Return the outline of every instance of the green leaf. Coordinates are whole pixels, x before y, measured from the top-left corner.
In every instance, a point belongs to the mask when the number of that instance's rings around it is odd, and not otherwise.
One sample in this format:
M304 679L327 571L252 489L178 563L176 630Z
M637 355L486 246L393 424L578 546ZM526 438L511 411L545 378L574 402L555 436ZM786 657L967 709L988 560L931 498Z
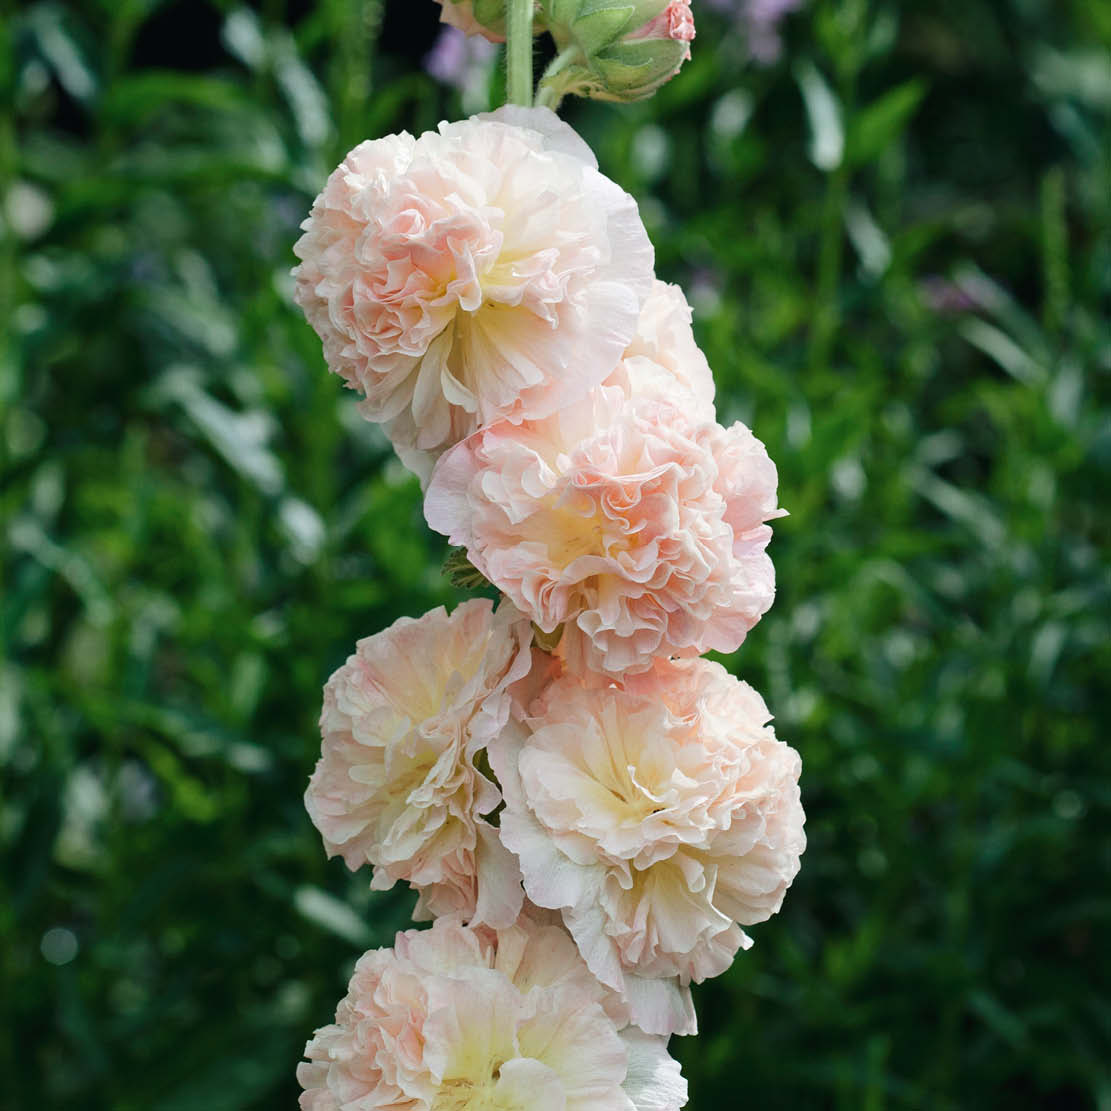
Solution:
M69 14L53 4L43 4L34 8L28 22L40 50L62 86L75 99L82 102L90 102L98 91L99 79L76 33Z
M103 103L103 109L107 117L117 123L139 125L158 115L165 115L179 105L224 112L249 108L250 103L242 89L231 81L216 76L183 74L167 70L151 70L140 73L125 75L115 81L107 91Z
M918 78L914 78L888 91L856 114L850 120L847 158L850 165L859 167L873 160L903 132L927 92L927 84Z
M845 143L841 104L827 82L812 62L799 63L795 70L795 77L803 97L811 131L810 158L819 169L829 172L837 168L842 162Z
M232 11L225 21L221 36L224 46L249 68L256 71L261 69L265 63L267 55L267 48L258 16L248 8L240 7Z
M303 885L295 891L293 901L298 912L309 920L360 948L366 946L371 941L369 927L350 906L323 889L310 885Z

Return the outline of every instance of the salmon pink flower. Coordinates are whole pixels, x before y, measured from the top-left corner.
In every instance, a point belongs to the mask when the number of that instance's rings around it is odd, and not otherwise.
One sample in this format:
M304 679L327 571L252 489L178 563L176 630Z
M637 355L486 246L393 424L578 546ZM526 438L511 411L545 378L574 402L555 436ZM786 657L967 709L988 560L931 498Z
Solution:
M665 39L676 42L688 44L695 39L695 28L689 0L664 0L665 7L646 22L623 36L626 42L654 39ZM689 44L686 49L686 54L689 58Z
M402 879L420 891L417 919L453 913L476 922L505 927L515 921L523 902L518 868L486 818L501 804L500 792L475 761L506 723L512 707L511 688L527 676L531 663L529 623L504 602L495 614L489 600L477 599L459 605L450 616L441 607L417 619L402 618L385 631L360 641L355 654L327 681L321 719L322 751L304 800L330 856L341 855L352 871L368 863L374 867L372 888L383 891Z
M766 706L758 694L714 662L699 660L661 661L623 686L581 683L573 674L556 679L536 702L523 726L512 723L489 748L490 761L506 797L500 823L502 840L519 857L527 896L540 907L559 910L587 965L602 983L624 995L633 1022L652 1034L696 1032L688 985L725 972L738 949L752 944L740 926L763 921L778 910L805 848L797 752L775 738Z
M329 367L366 396L359 408L367 419L383 422L403 461L426 479L437 456L465 435L499 418L541 420L584 395L610 373L636 330L637 317L652 284L653 252L632 198L600 173L588 146L548 109L508 107L419 136L403 134L360 144L328 179L297 242L296 299L321 338Z
M762 444L740 422L727 429L697 418L697 406L650 390L627 398L624 388L606 386L545 420L515 424L503 420L473 434L440 459L427 491L424 513L430 525L464 547L472 564L547 635L563 627L559 650L570 667L622 675L648 669L654 657L735 650L774 598L774 570L765 550L772 532L765 522L782 514L776 507L776 471Z
M399 933L393 949L367 952L358 962L333 1024L318 1029L304 1051L308 1060L298 1068L302 1111L338 1111L342 1109L428 1111L677 1111L686 1103L686 1084L663 1039L616 1022L606 1010L606 991L590 974L564 930L525 919L506 930L471 929L442 918L429 930Z

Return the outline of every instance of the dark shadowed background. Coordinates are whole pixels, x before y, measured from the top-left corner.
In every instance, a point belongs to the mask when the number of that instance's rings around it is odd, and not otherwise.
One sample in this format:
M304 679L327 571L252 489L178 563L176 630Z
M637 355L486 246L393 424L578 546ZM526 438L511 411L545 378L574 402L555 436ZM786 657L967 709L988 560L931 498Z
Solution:
M685 71L649 103L567 107L607 171L640 199L662 276L685 285L718 383L721 418L749 422L777 460L786 519L776 524L777 604L728 663L766 695L780 736L802 751L809 848L786 904L727 975L696 990L703 1034L676 1042L696 1111L736 1108L1111 1109L1111 746L1108 735L1111 402L1111 5L1103 0L692 0L699 33ZM0 608L0 1106L5 1110L230 1111L296 1106L294 1067L310 1031L330 1020L356 955L406 924L413 900L405 890L378 896L324 853L300 801L317 750L320 685L362 636L460 597L439 574L445 544L422 523L419 490L323 363L319 342L290 302L291 243L324 177L355 141L483 109L497 92L496 61L438 37L432 0L326 0L322 3L89 0L0 5L0 406L4 551Z

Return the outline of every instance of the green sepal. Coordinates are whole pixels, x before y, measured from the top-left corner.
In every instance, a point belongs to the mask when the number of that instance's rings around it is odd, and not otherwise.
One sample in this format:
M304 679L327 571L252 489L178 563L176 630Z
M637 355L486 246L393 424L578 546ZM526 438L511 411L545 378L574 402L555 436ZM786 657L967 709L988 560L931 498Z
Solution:
M480 589L490 585L488 581L471 563L467 556L466 549L462 547L455 547L450 550L442 566L442 572L455 587L462 589Z
M532 626L534 637L534 643L542 650L550 654L554 652L558 646L562 637L564 625L560 624L550 633L545 632L533 621Z
M582 52L589 58L613 42L629 29L630 20L636 10L631 4L603 8L580 15L571 23L571 33Z
M475 19L484 27L488 28L498 34L504 34L506 26L506 0L473 0L472 8Z
M582 5L581 0L542 0L541 9L547 23L550 27L569 27L578 16Z
M591 67L604 91L591 93L595 98L630 101L649 96L678 70L687 54L687 44L679 41L659 39L614 43L591 59Z

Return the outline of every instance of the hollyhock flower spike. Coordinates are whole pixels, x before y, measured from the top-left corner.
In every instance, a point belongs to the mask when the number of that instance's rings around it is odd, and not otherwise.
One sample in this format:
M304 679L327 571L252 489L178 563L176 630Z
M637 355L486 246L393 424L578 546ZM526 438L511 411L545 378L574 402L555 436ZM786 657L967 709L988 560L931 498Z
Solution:
M774 598L774 570L765 550L772 532L765 522L783 514L776 506L776 471L762 444L740 422L728 429L692 418L689 394L634 393L630 399L618 386L605 386L546 420L521 423L498 422L472 435L439 460L427 492L424 511L430 526L465 548L471 563L547 635L562 629L559 650L569 667L621 676L650 668L654 657L735 650Z
M298 1068L301 1111L340 1111L347 1108L419 1111L678 1111L686 1102L686 1085L663 1037L651 1037L606 1013L606 991L589 973L564 930L525 919L505 931L470 929L443 918L429 930L399 933L393 949L367 952L358 962L334 1024L318 1029L304 1051L308 1060Z
M359 144L327 180L296 243L295 298L321 339L329 367L362 395L361 414L383 426L400 457L421 479L426 521L456 544L443 569L458 589L493 586L502 596L402 620L363 641L325 685L321 753L304 798L327 851L354 869L369 864L377 891L403 880L419 893L414 917L434 922L360 958L333 1023L314 1032L297 1073L303 1111L679 1111L688 1093L667 1038L697 1032L690 985L723 972L750 941L743 928L777 913L805 848L797 753L775 737L761 696L700 653L735 650L774 599L769 522L778 517L776 468L749 428L717 424L712 373L693 336L690 307L681 291L654 278L652 248L632 198L601 174L590 148L550 110L568 92L620 101L649 95L689 58L694 29L689 0L439 0L447 38L428 66L457 83L465 44L488 52L505 39L507 106L491 114ZM550 31L558 49L535 94L533 33Z
M512 687L529 675L531 631L528 621L503 602L495 614L489 600L477 599L459 605L450 616L441 607L416 620L403 618L385 631L358 642L356 653L327 681L321 718L322 752L304 798L309 815L321 833L329 856L340 855L353 871L366 864L374 866L372 888L384 891L401 879L420 891L416 919L454 913L475 922L504 927L515 921L523 902L518 868L487 819L502 801L498 787L478 769L476 758L505 725L512 709Z
M539 906L559 910L591 972L626 999L633 1022L652 1035L696 1032L688 985L725 972L738 949L752 944L740 926L761 922L777 911L798 867L805 840L798 782L800 763L797 753L773 735L766 706L758 694L714 662L658 660L652 669L621 686L582 682L571 674L558 678L534 704L524 726L511 725L490 747L489 756L507 801L500 822L502 840L519 857L527 896Z
M370 420L382 422L404 462L426 480L439 453L493 420L541 420L584 395L610 373L633 336L641 308L652 287L653 252L632 198L600 173L588 146L548 109L508 108L413 137L406 133L363 143L349 154L317 199L298 242L295 298L322 340L329 367L366 396L360 411Z

